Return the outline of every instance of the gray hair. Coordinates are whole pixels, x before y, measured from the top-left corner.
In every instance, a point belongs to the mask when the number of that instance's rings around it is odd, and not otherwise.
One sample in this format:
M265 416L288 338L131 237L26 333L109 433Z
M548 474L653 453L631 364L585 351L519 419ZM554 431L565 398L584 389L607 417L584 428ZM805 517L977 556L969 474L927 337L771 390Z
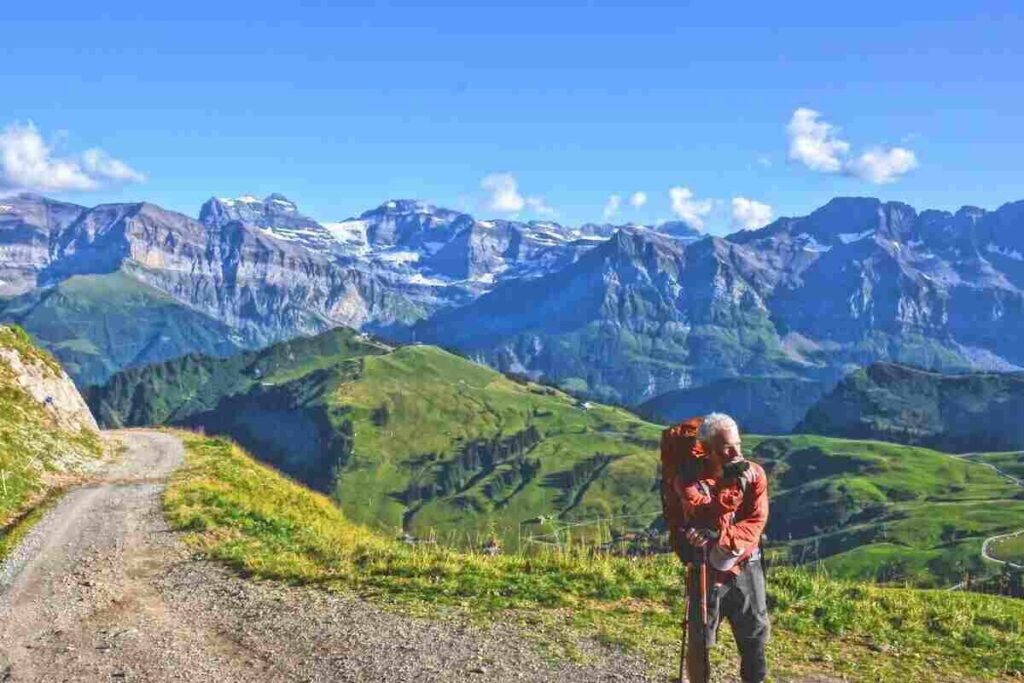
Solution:
M698 440L706 446L709 446L713 437L718 434L730 429L736 429L738 434L738 426L735 420L730 416L724 413L712 412L704 417L697 436Z

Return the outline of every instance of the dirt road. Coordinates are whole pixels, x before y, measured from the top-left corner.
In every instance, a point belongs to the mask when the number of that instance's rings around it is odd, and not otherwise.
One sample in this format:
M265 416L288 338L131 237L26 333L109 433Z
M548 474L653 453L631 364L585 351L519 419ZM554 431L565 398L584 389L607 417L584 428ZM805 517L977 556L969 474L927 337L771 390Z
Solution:
M128 446L122 462L109 468L104 482L72 491L50 511L0 569L0 681L647 681L643 661L584 642L585 665L543 657L535 642L511 626L475 627L456 615L424 620L385 611L355 597L332 595L323 591L247 581L211 563L195 560L167 526L161 511L160 495L167 475L183 460L182 446L174 436L136 430L112 435Z

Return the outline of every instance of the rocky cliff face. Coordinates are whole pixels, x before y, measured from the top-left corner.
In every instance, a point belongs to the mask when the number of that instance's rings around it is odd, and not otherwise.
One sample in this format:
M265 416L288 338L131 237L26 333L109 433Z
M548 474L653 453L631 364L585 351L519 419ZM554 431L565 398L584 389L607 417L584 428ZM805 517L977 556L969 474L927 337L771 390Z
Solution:
M52 235L60 234L80 217L85 209L79 206L30 195L20 195L0 199L0 292L0 296L15 296L26 292L38 286L44 272L52 261L50 247Z
M16 348L0 347L0 359L9 369L13 382L43 407L60 429L71 432L76 432L85 429L96 432L98 427L94 418L78 390L68 375L60 367L31 356L27 356Z
M392 321L400 317L406 300L397 301L393 288L388 288L372 274L338 266L325 254L276 238L237 220L212 227L149 204L97 207L62 236L67 245L57 251L52 269L62 275L115 266L194 308L221 320L256 344L284 336L314 332L336 325L360 326L371 320Z
M93 418L74 385L53 357L36 346L24 331L17 327L0 326L0 472L4 481L0 497L0 525L4 525L33 505L68 476L78 476L97 465L104 450Z

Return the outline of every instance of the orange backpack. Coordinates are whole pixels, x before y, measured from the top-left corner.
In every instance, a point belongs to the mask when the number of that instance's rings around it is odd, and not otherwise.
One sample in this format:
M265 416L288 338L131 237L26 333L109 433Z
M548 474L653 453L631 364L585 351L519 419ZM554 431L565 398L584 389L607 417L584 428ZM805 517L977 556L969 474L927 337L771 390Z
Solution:
M695 417L663 430L661 440L661 493L664 517L669 534L669 539L673 550L683 558L686 546L680 529L686 522L683 510L682 502L677 492L677 481L680 487L699 478L704 469L705 453L697 437L699 429L703 421L703 417Z

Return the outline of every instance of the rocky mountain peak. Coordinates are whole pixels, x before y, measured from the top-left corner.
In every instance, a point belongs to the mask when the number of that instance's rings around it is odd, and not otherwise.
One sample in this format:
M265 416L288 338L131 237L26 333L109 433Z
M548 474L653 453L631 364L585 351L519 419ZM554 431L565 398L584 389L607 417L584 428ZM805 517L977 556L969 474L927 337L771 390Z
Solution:
M433 213L437 208L433 205L419 200L411 199L391 199L382 203L378 206L363 213L361 217L377 214L397 214L420 213Z
M297 210L297 205L285 196L279 193L272 193L263 200L263 203L272 207L278 207L282 210L294 211Z
M201 208L199 217L201 222L208 224L215 224L219 225L232 220L238 220L259 225L268 217L283 214L298 214L298 208L295 203L280 193L272 193L262 200L250 194L244 194L238 197L230 198L211 197Z
M704 233L683 221L669 221L653 227L655 231L666 234L678 239L688 242L696 241L704 237Z
M624 228L619 229L605 242L599 245L581 259L581 262L603 263L602 267L621 276L630 273L643 273L646 278L664 272L669 272L673 278L677 277L683 260L684 246L670 237L644 228Z
M272 193L262 200L248 194L231 199L213 197L201 207L199 221L208 227L222 228L233 222L238 222L257 229L263 235L309 248L321 252L326 251L331 252L338 248L337 242L328 229L312 219L300 213L296 204L282 194Z

